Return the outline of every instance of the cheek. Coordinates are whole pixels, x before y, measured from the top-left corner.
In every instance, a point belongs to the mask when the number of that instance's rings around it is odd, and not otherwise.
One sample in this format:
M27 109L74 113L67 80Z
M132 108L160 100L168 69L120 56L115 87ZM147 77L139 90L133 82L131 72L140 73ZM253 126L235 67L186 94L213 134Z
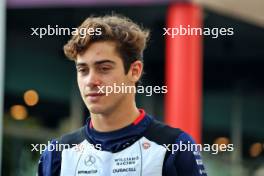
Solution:
M128 75L125 74L123 70L118 70L120 71L116 73L114 77L115 80L120 83L126 83L128 78Z
M82 94L84 86L84 85L82 80L79 78L77 78L77 82L79 89Z
M117 85L121 85L122 83L126 83L126 81L123 76L117 76L113 77L110 84L116 83ZM109 81L110 81L110 80L109 79Z
M108 86L112 85L112 84L117 82L118 81L118 77L112 74L108 74L110 75L104 75L100 77L100 85L110 85Z

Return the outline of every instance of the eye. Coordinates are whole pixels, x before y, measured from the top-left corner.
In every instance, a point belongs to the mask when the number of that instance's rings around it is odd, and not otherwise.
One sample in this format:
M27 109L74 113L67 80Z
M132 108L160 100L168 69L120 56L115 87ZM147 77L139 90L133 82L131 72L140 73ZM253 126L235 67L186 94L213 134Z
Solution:
M101 66L100 68L99 66L99 71L104 72L106 72L110 70L111 68L112 67L105 66Z
M77 72L81 74L85 74L88 73L88 69L84 68L77 68Z

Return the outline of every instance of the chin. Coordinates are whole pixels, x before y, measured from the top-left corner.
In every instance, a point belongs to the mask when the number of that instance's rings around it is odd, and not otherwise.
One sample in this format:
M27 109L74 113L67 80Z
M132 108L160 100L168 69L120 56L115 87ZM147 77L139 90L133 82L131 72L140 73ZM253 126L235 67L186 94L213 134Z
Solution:
M91 105L87 107L89 108L88 109L90 113L97 114L101 114L106 110L102 107L97 105Z

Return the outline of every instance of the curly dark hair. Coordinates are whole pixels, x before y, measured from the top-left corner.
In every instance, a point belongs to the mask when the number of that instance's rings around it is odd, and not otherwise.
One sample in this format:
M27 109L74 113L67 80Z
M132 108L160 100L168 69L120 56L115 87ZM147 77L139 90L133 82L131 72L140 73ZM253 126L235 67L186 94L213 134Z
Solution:
M84 28L88 29L92 28L95 30L99 28L101 29L101 35L85 35L85 37L79 34L73 36L64 47L64 52L67 57L72 60L76 60L77 55L82 53L93 43L99 41L112 41L116 43L116 51L119 53L124 65L125 73L127 74L129 70L132 63L137 60L141 60L143 63L143 52L146 46L146 44L149 38L149 30L143 28L138 25L128 18L123 16L117 15L105 15L107 16L95 17L89 17L77 28L79 29Z

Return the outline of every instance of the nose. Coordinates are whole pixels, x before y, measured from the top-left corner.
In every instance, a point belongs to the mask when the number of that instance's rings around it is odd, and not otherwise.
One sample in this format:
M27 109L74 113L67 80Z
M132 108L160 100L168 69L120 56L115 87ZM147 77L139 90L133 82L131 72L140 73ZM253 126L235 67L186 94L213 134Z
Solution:
M93 88L99 86L101 83L99 75L95 72L91 70L89 74L86 78L86 86L90 88Z

